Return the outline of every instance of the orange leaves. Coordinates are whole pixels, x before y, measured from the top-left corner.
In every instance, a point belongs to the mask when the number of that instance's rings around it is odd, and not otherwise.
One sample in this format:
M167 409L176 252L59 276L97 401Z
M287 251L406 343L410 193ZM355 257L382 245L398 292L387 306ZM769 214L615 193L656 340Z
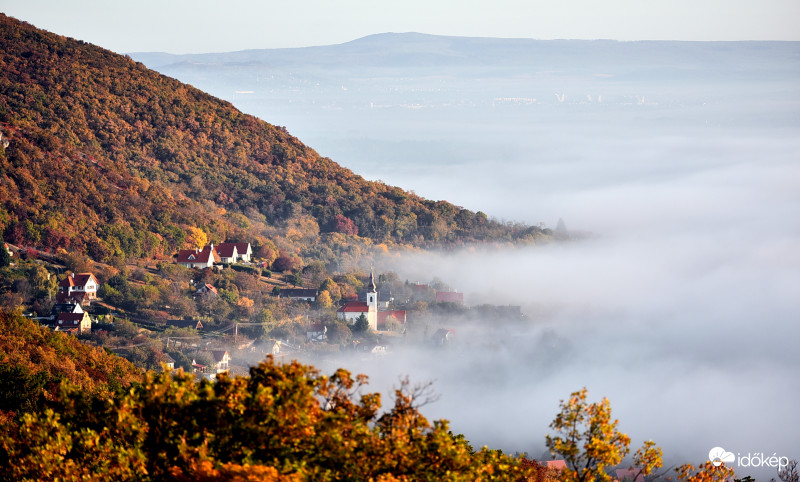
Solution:
M198 382L184 372L149 374L143 384L114 400L89 398L76 389L63 391L58 402L60 414L51 411L27 415L19 433L9 430L0 433L0 459L24 462L13 466L0 464L0 478L83 478L89 480L115 479L232 480L520 480L532 470L498 451L483 449L474 453L462 436L453 436L444 420L431 425L418 411L418 405L428 399L427 385L409 389L406 382L397 392L393 408L379 418L380 394L359 394L367 379L362 375L355 377L341 369L326 377L312 367L298 363L278 364L270 357L252 370L249 378L219 378L216 383Z
M562 479L578 481L610 480L610 476L606 474L605 468L619 464L629 451L630 437L617 430L618 420L612 420L610 401L604 397L600 402L590 403L586 402L587 390L585 387L579 391L573 392L567 401L561 400L561 410L550 425L559 435L546 435L546 444L553 455L561 455L568 466L562 473ZM648 475L653 469L661 466L661 450L652 441L648 441L637 451L634 459L636 467L640 468L642 475Z
M707 461L695 468L692 464L685 464L675 469L677 473L677 478L682 481L689 482L722 482L735 478L735 472L733 468L728 467L723 463L719 466L715 466L711 461Z

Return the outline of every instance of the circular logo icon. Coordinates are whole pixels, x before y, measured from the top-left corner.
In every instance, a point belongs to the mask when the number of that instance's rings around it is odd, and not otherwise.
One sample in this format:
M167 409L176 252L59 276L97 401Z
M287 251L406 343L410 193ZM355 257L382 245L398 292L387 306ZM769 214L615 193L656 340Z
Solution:
M709 452L708 458L714 466L718 467L724 463L732 462L735 461L735 455L731 452L727 452L724 448L720 447L713 447Z

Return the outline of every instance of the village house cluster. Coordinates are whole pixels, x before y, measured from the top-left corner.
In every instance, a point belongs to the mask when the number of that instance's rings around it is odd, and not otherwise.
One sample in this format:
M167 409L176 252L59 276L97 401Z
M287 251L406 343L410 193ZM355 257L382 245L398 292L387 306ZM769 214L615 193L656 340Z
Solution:
M390 282L379 286L372 271L365 287L355 298L345 299L336 311L337 319L356 329L352 333L370 332L378 337L357 338L353 339L353 349L383 356L394 337L401 337L407 333L408 314L406 310L392 308L398 305L402 306L413 300L429 302L463 304L463 293L437 290L426 284L407 284L399 303L395 300ZM114 307L98 298L100 283L92 272L69 273L58 283L55 302L49 315L35 318L42 324L54 330L74 335L92 334L93 323L99 322L86 311L94 303L99 302L114 315ZM220 268L224 265L253 263L253 249L249 242L236 243L227 242L218 244L209 244L200 249L181 249L174 258L176 264L191 269L203 270ZM223 349L211 350L207 347L201 361L191 358L191 370L199 377L213 378L231 369L231 354ZM208 331L202 317L169 319L166 311L159 311L164 318L152 318L152 324L157 327L184 328L200 332ZM297 287L282 287L272 292L283 298L315 304L319 297L320 289ZM310 320L306 324L305 343L328 343L328 325ZM199 302L220 296L220 290L208 281L194 286L191 296L193 300ZM454 336L455 330L442 328L427 337L436 346L448 345ZM174 369L176 361L164 351L160 359L167 369ZM286 356L282 351L282 340L276 340L272 350L273 356ZM283 341L290 353L293 349L288 339ZM238 332L238 325L251 323L234 322Z
M221 264L231 264L239 262L246 263L251 262L252 254L252 248L249 242L241 243L222 243L218 245L210 244L201 249L179 250L177 257L177 263L182 266L189 268L203 269L212 267Z

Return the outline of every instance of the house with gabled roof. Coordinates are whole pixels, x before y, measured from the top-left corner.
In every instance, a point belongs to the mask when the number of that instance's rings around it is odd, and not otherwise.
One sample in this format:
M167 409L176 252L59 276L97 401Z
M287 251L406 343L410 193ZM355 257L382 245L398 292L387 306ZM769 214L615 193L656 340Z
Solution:
M161 360L160 360L165 366L167 370L174 370L175 368L175 363L176 363L175 359L168 354L166 353L162 353Z
M231 359L229 354L227 350L212 350L211 352L214 362L214 366L216 374L225 373L229 372L229 366Z
M182 266L189 268L203 269L212 267L216 263L220 263L221 259L213 244L200 250L196 249L184 250L179 250L177 258L177 263Z
M300 288L282 288L279 293L279 297L284 298L290 298L288 299L307 301L314 302L318 294L318 289Z
M220 243L216 248L220 256L222 264L223 263L250 262L252 257L252 248L249 242L237 243L226 242L224 243Z
M216 250L220 257L220 262L228 264L235 263L238 258L238 254L237 247L235 243L222 243L216 246Z
M243 243L233 243L236 245L238 260L242 262L250 262L252 258L253 251L250 243L248 241Z
M87 312L73 313L63 312L60 313L53 319L47 321L44 323L55 331L63 331L72 334L83 334L91 332L91 319Z
M58 303L54 304L51 310L49 317L50 320L55 320L59 314L64 313L83 313L84 311L79 303L74 301L63 303Z
M198 297L206 295L217 296L218 292L217 288L210 284L206 283L199 287L194 293L194 297Z
M97 298L97 292L99 287L99 283L92 273L72 273L59 283L56 299L57 303L77 302L87 305Z

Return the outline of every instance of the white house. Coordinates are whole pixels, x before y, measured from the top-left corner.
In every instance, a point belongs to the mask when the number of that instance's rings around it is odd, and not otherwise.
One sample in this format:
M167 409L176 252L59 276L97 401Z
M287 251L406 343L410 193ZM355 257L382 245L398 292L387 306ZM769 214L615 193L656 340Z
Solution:
M217 374L223 373L227 373L229 370L229 366L231 359L228 352L225 350L212 350L211 352L214 362L214 366Z
M73 273L60 282L58 286L59 290L56 299L57 303L77 302L79 303L90 304L92 300L96 299L99 283L92 273Z
M178 254L177 261L178 264L189 268L195 268L200 269L212 267L214 263L220 263L221 260L213 244L200 250L196 249L190 250L180 250Z
M229 243L228 242L219 244L216 248L221 258L221 262L225 263L246 262L250 262L252 257L252 249L249 242L239 243Z

